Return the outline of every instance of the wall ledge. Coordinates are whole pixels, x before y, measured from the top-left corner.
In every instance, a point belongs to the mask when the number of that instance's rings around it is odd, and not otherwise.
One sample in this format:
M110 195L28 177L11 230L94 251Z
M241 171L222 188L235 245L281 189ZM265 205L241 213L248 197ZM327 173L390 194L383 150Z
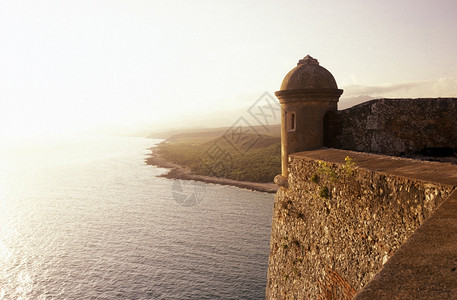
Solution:
M272 229L266 299L298 298L352 299L355 294L356 299L415 298L449 298L457 293L457 164L434 162L329 148L322 148L289 154L288 158L289 164L288 188L280 189L276 195Z
M364 169L391 175L405 177L418 180L450 186L457 186L457 165L449 163L435 162L427 161L383 155L360 152L328 148L326 148L294 153L289 156L311 160L319 160L341 164L344 164L346 156L349 156L358 167Z
M454 191L434 212L409 238L388 261L380 272L358 293L354 299L396 299L400 298L417 299L453 299L457 293L457 190Z

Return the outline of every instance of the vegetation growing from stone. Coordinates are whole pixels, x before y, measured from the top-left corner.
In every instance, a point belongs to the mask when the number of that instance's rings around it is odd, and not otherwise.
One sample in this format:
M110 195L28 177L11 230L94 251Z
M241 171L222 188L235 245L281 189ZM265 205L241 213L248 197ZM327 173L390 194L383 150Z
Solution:
M395 158L370 155L352 153L354 161L339 150L326 149L321 151L319 156L292 155L289 164L289 188L277 191L272 229L270 262L267 294L276 299L281 299L287 296L303 299L313 298L332 299L352 299L355 293L368 283L387 261L406 240L453 190L453 186L448 186L391 173L398 166L411 170L416 169L420 163L407 160L400 162ZM376 170L371 166L390 165L386 170ZM329 191L326 196L324 190Z
M341 170L337 170L331 167L326 162L318 161L319 167L316 174L315 172L311 177L311 181L318 184L319 179L319 175L323 176L330 180L330 181L335 182L341 179L346 178L352 176L357 168L355 164L350 156L346 156L345 163L341 166Z
M331 168L326 162L320 161L319 162L319 166L318 173L327 177L332 181L336 181L338 178L338 176L334 169Z
M329 190L327 186L325 185L321 187L319 192L319 196L322 198L329 198Z
M181 165L190 169L194 174L225 178L244 181L259 182L272 182L274 177L281 172L280 161L280 140L279 135L263 135L248 133L238 135L234 138L231 136L221 136L213 139L198 135L192 138L187 135L182 137L174 137L158 145L158 152L160 156L168 161Z

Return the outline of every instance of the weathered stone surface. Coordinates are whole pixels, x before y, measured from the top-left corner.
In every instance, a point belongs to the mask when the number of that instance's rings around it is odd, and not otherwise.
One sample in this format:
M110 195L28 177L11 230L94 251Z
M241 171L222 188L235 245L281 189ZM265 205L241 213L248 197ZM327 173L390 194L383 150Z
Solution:
M343 91L338 88L334 77L313 58L306 56L284 78L280 90L275 93L281 104L281 139L282 175L274 181L281 186L275 198L268 276L267 299L352 299L385 266L382 272L357 296L366 299L419 297L422 290L429 298L450 296L455 291L457 267L456 243L451 241L455 237L457 201L453 202L448 198L457 185L457 165L424 162L398 158L393 156L447 156L441 161L457 161L457 98L413 99L381 99L369 101L342 111L337 111L337 102ZM309 151L323 146L358 151L354 152L332 149ZM443 207L455 213L443 218ZM409 242L404 243L418 228L420 229ZM426 218L428 223L420 228ZM417 264L411 258L421 260ZM368 153L391 155L382 156ZM434 212L441 203L440 210Z
M275 198L268 276L267 299L314 299L320 297L330 299L350 299L374 277L388 260L406 240L432 213L439 204L449 196L457 182L457 177L451 177L457 173L457 166L448 164L424 162L357 152L329 149L297 153L289 156L289 188L281 188ZM451 175L447 182L436 178L436 171ZM356 165L349 160L345 162L348 155ZM429 173L417 170L434 170Z
M353 107L338 112L338 133L332 147L351 150L392 155L410 154L420 151L425 148L446 147L457 149L457 98L440 98L428 99L380 99L369 101Z
M456 220L457 212L457 189L424 223L389 260L382 269L369 284L357 294L355 299L421 299L448 299L455 298L457 294L457 224Z
M281 166L282 175L287 177L287 160L289 154L301 151L318 148L324 146L324 127L323 120L330 115L336 116L337 108L337 102L343 91L339 89L333 76L329 71L319 65L318 61L308 55L298 62L297 66L290 71L285 77L282 83L280 91L275 92L281 105Z
M275 184L281 187L283 187L287 188L288 186L288 179L282 175L277 175L276 177L275 175L274 182Z
M337 85L335 80L332 74L326 69L319 65L319 62L315 59L308 55L302 59L298 62L296 67L291 70L285 77L281 85L280 90L289 90L312 89L337 89Z

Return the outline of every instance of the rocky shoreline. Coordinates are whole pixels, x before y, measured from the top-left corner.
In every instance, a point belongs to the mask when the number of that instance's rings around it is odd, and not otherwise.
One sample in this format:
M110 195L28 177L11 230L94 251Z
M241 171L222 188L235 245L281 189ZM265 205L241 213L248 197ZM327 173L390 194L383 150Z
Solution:
M191 180L223 185L227 185L261 192L274 193L278 190L278 186L273 183L261 183L245 181L241 181L224 178L213 177L209 176L193 174L189 169L181 166L177 164L167 161L160 156L156 148L154 147L150 149L151 151L148 158L145 159L145 162L149 165L156 166L162 168L171 169L166 173L159 176L171 179Z

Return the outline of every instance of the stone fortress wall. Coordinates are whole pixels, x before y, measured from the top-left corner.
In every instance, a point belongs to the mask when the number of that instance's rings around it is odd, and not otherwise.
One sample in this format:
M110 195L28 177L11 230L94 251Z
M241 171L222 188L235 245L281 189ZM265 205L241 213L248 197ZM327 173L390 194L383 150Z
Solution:
M334 139L328 146L336 148L390 155L407 155L419 153L428 154L438 154L447 155L452 154L452 150L457 150L457 98L424 98L420 99L382 99L372 100L338 112L334 127L336 132L332 133Z
M335 149L319 149L290 154L288 187L280 189L276 195L272 228L267 293L267 299L350 299L373 279L387 261L435 210L444 200L448 199L457 185L457 165L408 159ZM364 299L378 299L369 295ZM349 165L345 157L351 158Z
M275 197L266 299L347 299L426 298L447 297L457 292L457 241L457 215L448 212L457 212L457 165L396 157L393 155L430 154L452 154L457 148L457 98L417 99L381 99L369 101L339 112L331 104L340 93L332 76L321 70L317 60L307 56L287 75L277 95L281 103L282 117L282 173L274 179L280 187ZM323 85L319 85L318 76L324 76ZM307 118L310 111L314 114L311 122ZM296 123L288 122L290 114ZM308 122L297 122L302 117Z

